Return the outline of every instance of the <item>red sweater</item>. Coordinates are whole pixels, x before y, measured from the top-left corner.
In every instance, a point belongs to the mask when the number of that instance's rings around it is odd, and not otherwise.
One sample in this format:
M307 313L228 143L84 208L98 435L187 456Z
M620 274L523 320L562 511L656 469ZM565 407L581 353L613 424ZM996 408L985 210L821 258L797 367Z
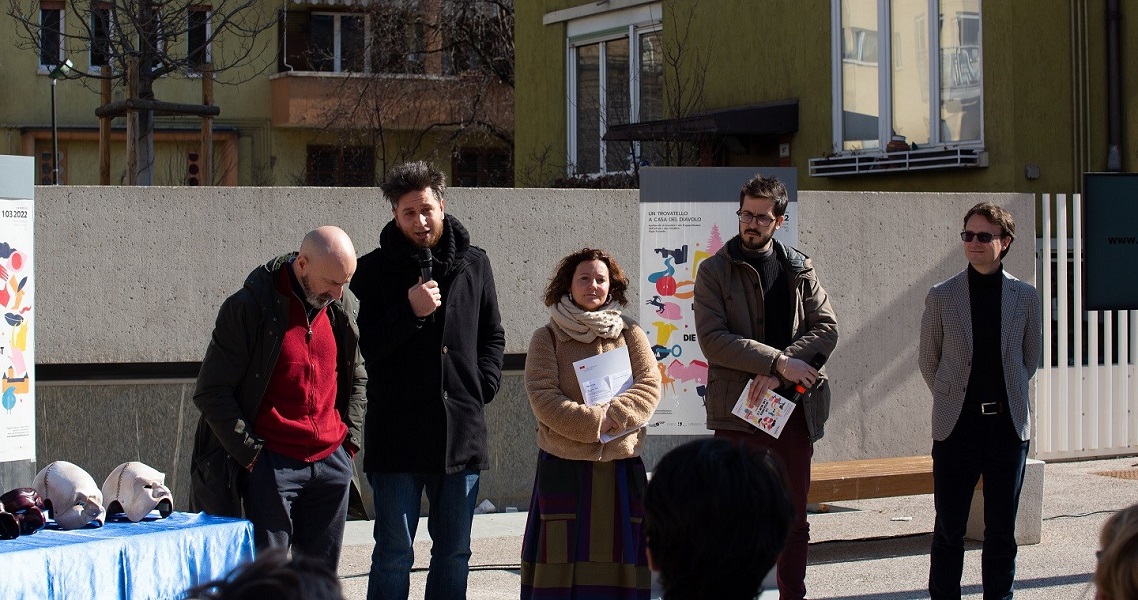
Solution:
M265 447L282 455L308 462L316 462L332 454L347 436L347 428L335 406L337 394L337 348L327 309L321 309L309 324L305 305L294 292L290 271L291 265L282 270L276 288L288 297L290 302L288 322L284 332L281 350L254 423L254 432L264 440Z

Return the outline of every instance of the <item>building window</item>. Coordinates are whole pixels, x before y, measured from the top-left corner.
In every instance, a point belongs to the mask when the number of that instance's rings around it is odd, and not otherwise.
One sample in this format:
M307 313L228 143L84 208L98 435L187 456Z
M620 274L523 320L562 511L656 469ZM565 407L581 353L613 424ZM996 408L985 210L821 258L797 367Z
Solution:
M370 72L370 57L365 50L369 19L368 15L360 13L337 13L289 11L282 13L280 40L281 44L279 68L280 72L291 71L346 72Z
M311 62L313 70L324 72L367 72L367 55L364 44L367 18L365 14L343 13L312 13L310 25Z
M463 148L454 156L452 166L452 187L513 187L513 171L508 152L498 149Z
M982 85L982 54L980 0L916 0L905 2L882 0L832 0L833 19L834 93L834 152L877 151L958 145L983 146Z
M640 145L623 142L605 142L602 138L611 126L662 118L663 98L662 38L658 5L638 7L569 24L568 74L569 78L568 119L570 175L589 175L631 171L635 161L640 161Z
M41 30L39 51L41 70L50 70L63 62L64 58L63 52L64 48L63 40L64 24L64 3L60 1L45 1L40 3L40 26Z
M375 71L380 73L409 74L421 74L425 72L425 16L415 0L400 0L375 6L373 11L379 11L374 30L372 30Z
M112 16L110 5L102 3L97 3L92 5L90 16L90 25L91 39L89 61L91 69L97 71L100 67L110 65L111 50Z
M210 37L211 39L211 7L198 5L187 8L187 56L189 65L192 71L199 73L204 65L212 62Z
M307 149L306 183L310 186L339 187L369 187L374 185L375 164L374 149L370 147L336 146L319 146L309 145Z

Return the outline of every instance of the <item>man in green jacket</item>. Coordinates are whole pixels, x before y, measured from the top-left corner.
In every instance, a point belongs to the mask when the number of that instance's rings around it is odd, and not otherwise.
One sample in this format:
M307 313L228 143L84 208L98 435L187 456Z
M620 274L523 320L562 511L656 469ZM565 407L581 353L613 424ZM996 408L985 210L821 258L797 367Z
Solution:
M707 426L716 435L771 451L785 466L786 481L795 509L795 520L777 568L780 597L784 600L804 598L809 528L805 512L814 442L822 437L830 403L830 390L820 366L832 353L838 340L837 320L808 256L773 239L774 233L785 223L788 198L784 184L775 178L756 175L740 190L739 233L714 255L701 263L695 282L695 318L698 342L710 365L706 398ZM777 439L731 413L749 380L751 398L757 402L768 388L797 402ZM796 395L796 386L804 391Z
M275 259L251 272L243 288L223 302L198 378L194 401L202 414L195 438L191 470L191 509L221 515L240 516L242 511L253 524L257 548L284 547L325 561L333 570L337 567L350 495L362 511L358 490L353 490L353 456L361 447L361 428L366 406L366 377L358 347L357 302L346 287L356 269L356 252L347 234L337 227L324 226L307 233L298 252Z

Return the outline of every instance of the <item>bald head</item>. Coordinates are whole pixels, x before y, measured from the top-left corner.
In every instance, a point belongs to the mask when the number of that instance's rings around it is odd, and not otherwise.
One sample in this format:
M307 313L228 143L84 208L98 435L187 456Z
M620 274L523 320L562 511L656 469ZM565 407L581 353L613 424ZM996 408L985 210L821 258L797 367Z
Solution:
M295 273L305 293L307 302L314 307L322 307L343 296L343 287L348 284L356 269L357 262L355 249L348 235L340 228L333 226L322 226L307 233L302 241L298 255L294 263Z

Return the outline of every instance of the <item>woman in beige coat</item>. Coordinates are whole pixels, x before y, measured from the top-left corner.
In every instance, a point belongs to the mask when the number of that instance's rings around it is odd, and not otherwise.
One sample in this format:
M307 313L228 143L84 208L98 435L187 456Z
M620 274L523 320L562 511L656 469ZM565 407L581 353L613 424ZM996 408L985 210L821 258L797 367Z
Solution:
M617 262L605 251L586 248L562 259L546 289L545 303L551 310L550 322L533 333L526 362L525 384L532 409L537 418L538 465L523 543L521 599L573 598L580 596L647 600L652 581L646 560L642 501L646 485L646 472L640 453L646 433L645 428L660 398L660 375L645 332L635 321L622 315L619 307L626 305L628 281ZM608 352L627 353L631 371L628 387L611 398L583 398L574 362Z

